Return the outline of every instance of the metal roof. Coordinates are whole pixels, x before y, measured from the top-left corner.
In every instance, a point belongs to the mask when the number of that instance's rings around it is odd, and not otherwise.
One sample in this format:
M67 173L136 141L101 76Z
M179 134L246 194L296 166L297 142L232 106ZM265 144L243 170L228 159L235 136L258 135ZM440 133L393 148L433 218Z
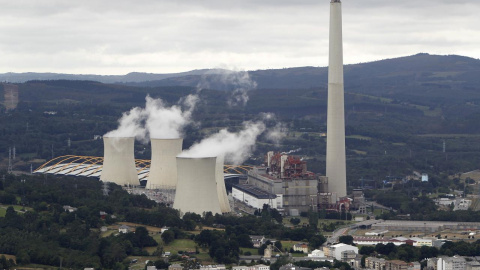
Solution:
M36 169L33 173L78 176L91 177L100 178L103 166L103 157L86 156L68 155L57 157L48 161ZM149 174L151 161L144 159L135 159L135 162L139 180L144 181L148 180L148 176ZM224 173L231 176L234 175L241 175L246 174L247 171L252 168L251 166L241 165L224 165Z

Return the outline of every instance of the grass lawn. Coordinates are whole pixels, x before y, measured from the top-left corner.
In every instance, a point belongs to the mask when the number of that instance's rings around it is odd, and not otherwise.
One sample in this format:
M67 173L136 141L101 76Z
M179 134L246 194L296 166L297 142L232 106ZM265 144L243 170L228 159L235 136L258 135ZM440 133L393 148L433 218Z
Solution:
M195 250L196 243L192 240L188 239L178 239L176 240L175 240L171 243L170 244L165 246L164 249L165 251L169 251L173 254L177 253L179 251L190 251L194 252Z
M32 211L33 209L29 207L25 207L18 205L6 205L0 204L0 217L5 217L6 211L9 206L12 206L17 213L23 213L24 208L26 211Z
M259 255L258 253L258 249L254 248L240 248L240 249L243 253L244 255L246 251L247 252L250 252L252 256L253 255Z

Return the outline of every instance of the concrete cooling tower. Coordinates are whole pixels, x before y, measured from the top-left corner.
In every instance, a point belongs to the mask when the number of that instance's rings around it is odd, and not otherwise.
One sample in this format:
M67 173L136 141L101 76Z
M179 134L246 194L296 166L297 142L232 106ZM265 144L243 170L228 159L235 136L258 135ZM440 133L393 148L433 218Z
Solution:
M217 191L219 198L222 213L232 212L231 211L231 210L227 195L226 190L224 179L224 157L219 156L216 160L216 174L215 178L216 178Z
M181 153L183 140L184 139L178 138L176 139L151 139L152 154L150 170L146 187L148 189L175 189L177 184L177 165L176 156Z
M183 157L177 157L177 173L178 179L175 199L174 201L173 208L179 210L182 215L187 212L193 212L201 215L205 212L212 212L212 214L222 214L222 209L218 193L216 177L217 173L217 161L216 157L191 158Z
M104 143L104 157L102 173L101 172L100 180L106 182L112 182L121 185L139 185L139 181L134 158L134 137L103 137Z

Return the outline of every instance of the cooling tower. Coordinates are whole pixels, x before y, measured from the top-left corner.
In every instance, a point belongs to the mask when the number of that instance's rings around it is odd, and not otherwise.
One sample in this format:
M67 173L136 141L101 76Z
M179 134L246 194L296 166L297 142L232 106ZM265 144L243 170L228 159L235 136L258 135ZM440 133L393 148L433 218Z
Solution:
M219 156L216 160L216 174L215 178L216 178L217 193L219 197L219 200L222 213L223 213L231 212L231 210L226 191L225 183L224 178L224 158L223 156Z
M151 139L151 145L152 153L150 170L146 187L148 189L175 189L177 182L177 173L176 156L181 153L183 139L178 138L176 139Z
M100 178L101 181L108 182L112 182L121 185L139 185L139 181L134 158L134 137L103 137L104 143L104 158L102 172Z
M179 210L182 215L188 212L196 213L201 215L205 212L211 212L214 214L221 214L222 212L221 204L219 198L216 179L217 172L216 169L217 161L216 157L191 158L183 157L177 157L177 188L173 208Z
M331 0L330 9L329 55L328 84L327 133L326 158L326 176L328 177L329 191L337 194L338 198L346 196L346 169L345 136L344 103L344 91L342 33L342 21L341 4L340 0Z

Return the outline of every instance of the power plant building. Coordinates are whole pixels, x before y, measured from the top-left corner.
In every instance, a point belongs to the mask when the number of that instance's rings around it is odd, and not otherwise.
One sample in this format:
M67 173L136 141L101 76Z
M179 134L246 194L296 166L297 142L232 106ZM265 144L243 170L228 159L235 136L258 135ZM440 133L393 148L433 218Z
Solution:
M287 155L278 153L267 152L266 167L254 167L248 174L247 183L269 193L277 196L277 208L283 208L284 213L295 216L302 212L306 212L310 210L317 211L318 195L318 178L314 173L307 171L306 162L301 160L297 157Z
M121 185L139 185L139 181L134 156L134 137L107 137L103 136L104 146L104 158L102 171L100 176L100 180L106 182L112 182Z
M258 209L262 209L264 204L268 205L270 208L275 209L282 208L281 201L277 200L277 196L252 185L242 185L238 184L232 186L232 194L233 198L254 208Z
M177 173L176 156L182 152L182 147L183 139L179 138L173 139L157 139L151 138L151 150L152 152L150 170L147 183L145 187L148 189L175 189L177 184Z

